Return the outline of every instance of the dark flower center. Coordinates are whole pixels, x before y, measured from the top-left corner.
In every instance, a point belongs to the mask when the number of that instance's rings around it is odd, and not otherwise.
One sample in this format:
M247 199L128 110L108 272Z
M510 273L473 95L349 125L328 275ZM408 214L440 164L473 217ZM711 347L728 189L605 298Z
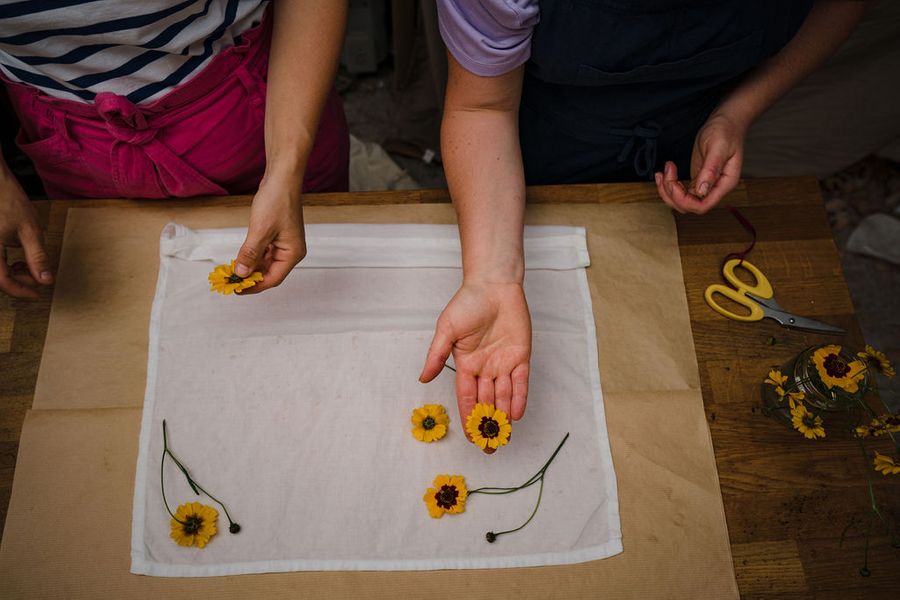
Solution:
M815 419L814 415L808 415L803 418L803 423L807 428L811 429L815 429L816 427Z
M422 427L426 430L430 430L434 428L436 424L435 419L431 416L429 416L424 419L422 423Z
M183 530L185 534L193 535L197 533L201 528L203 524L203 520L200 516L196 515L190 515L183 523Z
M482 418L478 428L483 437L489 439L497 437L500 431L500 427L496 420L485 416Z
M236 275L237 274L231 274L228 279L228 283L239 283L241 282L245 279L241 277Z
M459 493L456 487L452 485L443 485L439 491L434 495L438 506L445 509L449 509L456 505Z
M824 361L824 366L828 375L835 378L843 378L849 373L850 367L845 360L836 354L829 354Z

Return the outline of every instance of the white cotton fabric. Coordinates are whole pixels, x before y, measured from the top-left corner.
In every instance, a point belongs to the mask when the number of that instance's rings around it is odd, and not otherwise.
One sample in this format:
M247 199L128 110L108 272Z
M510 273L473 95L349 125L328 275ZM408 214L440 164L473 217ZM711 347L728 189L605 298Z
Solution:
M214 265L232 259L247 233L239 229L193 231L170 223L162 234L160 271L151 319L148 373L133 506L132 573L162 576L205 576L300 570L411 570L514 567L583 562L615 555L622 550L615 477L604 418L593 316L585 271L588 261L584 229L568 227L526 227L526 290L535 330L527 415L514 425L511 443L489 457L464 439L456 409L453 372L446 370L430 385L417 382L438 314L461 282L459 243L455 227L434 225L307 225L308 256L281 286L259 295L238 297L210 293L207 275ZM163 418L167 421L170 448L202 486L221 500L243 530L233 536L221 509L217 534L205 549L179 547L169 538L170 520L159 493ZM540 510L527 527L488 545L484 533L518 527L531 513L539 486L505 496L471 495L463 513L432 520L421 497L439 473L464 475L468 487L520 485L541 467L568 431L571 436L548 471ZM451 417L450 433L442 440L428 445L413 439L409 417L414 408L427 403L443 404ZM192 500L215 506L207 497L195 497L174 464L166 460L164 478L170 508Z

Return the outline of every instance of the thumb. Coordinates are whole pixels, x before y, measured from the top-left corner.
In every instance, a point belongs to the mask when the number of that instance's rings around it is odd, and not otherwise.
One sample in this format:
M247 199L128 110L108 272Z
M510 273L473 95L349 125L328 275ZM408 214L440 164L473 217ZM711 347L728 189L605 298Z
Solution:
M702 158L701 166L688 191L699 198L703 198L708 194L720 177L724 166L730 157L728 144L724 139L716 137L709 140L699 149L699 153Z
M53 277L50 270L49 257L46 251L41 230L37 226L31 225L26 225L20 230L19 235L25 255L27 265L33 278L38 282L44 284L48 284L52 283Z
M235 273L240 277L247 277L254 271L264 256L266 248L271 240L266 236L251 228L248 232L247 238L239 250L236 260Z
M423 383L427 383L434 379L442 370L451 352L453 341L439 319L437 324L435 333L427 354L425 364L422 372L418 380Z

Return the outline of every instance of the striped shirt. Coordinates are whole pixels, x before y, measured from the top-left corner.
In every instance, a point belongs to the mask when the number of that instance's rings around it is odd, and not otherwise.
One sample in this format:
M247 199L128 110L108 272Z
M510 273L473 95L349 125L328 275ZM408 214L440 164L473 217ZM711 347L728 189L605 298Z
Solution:
M221 51L235 44L240 34L261 21L268 0L0 0L0 69L8 79L35 87L51 96L90 103L98 92L110 92L125 96L134 104L152 102L197 74Z

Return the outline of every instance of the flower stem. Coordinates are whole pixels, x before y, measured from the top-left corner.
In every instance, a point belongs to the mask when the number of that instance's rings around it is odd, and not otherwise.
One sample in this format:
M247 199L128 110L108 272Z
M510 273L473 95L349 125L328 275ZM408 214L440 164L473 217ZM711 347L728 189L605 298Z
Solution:
M534 517L540 505L541 501L544 482L544 478L542 476L540 479L539 494L533 511L527 520L517 528L500 532L495 532L492 537L495 539L502 535L518 531L525 527Z
M219 505L225 514L231 530L237 525L231 518L224 504L205 489L191 477L186 468L168 448L167 441L167 425L165 419L163 421L163 429L164 447L161 462L161 489L164 503L168 512L175 520L184 525L185 523L177 519L170 509L166 501L164 488L163 471L165 457L167 454L182 472L192 490L198 495L202 492Z
M454 372L456 372L456 369L448 364L445 363L444 366L445 368L449 369Z
M512 488L484 487L469 491L469 495L476 493L498 495L511 493L531 486L536 483L540 483L538 497L534 508L530 516L523 524L516 528L500 532L488 532L485 537L489 543L492 543L501 535L518 531L528 525L535 515L541 503L545 475L549 467L567 440L570 434L567 432L564 437L550 457L537 473L520 486Z
M530 478L524 483L519 486L513 487L483 487L468 491L470 495L476 493L493 494L497 495L511 493L529 487L541 479L567 440L570 434L567 432L551 456L538 472Z

